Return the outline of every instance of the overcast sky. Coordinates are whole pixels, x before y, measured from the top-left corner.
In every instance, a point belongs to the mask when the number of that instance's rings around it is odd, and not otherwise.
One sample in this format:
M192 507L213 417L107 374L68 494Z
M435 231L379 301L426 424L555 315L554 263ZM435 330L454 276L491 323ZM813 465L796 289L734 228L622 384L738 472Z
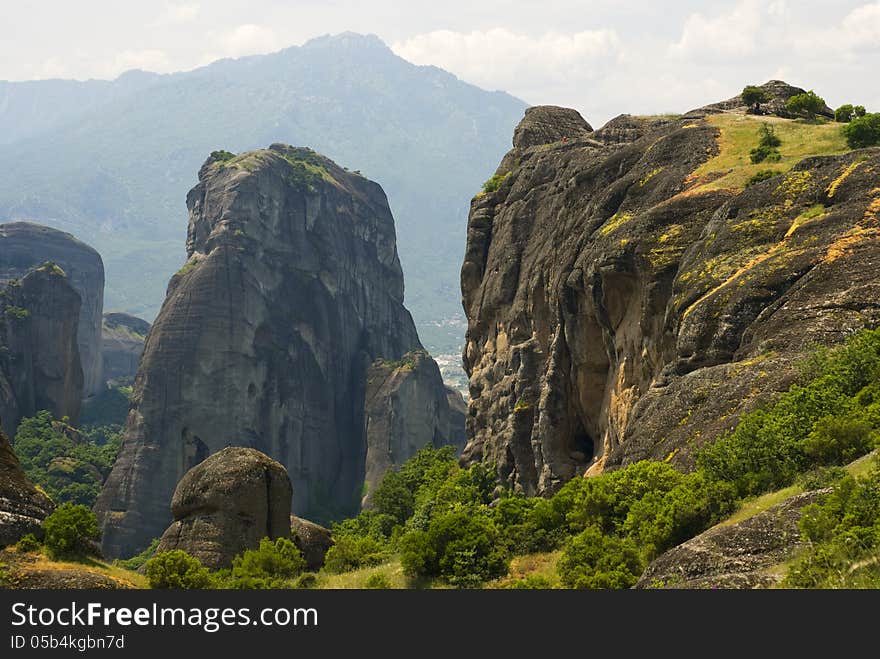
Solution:
M0 0L4 25L0 49L0 79L19 80L46 78L111 78L132 67L161 72L191 69L217 59L274 51L323 34L351 31L377 34L401 56L417 64L435 64L480 87L506 90L533 104L550 103L575 107L596 126L620 112L652 113L681 111L735 94L744 84L777 78L818 91L831 106L858 101L880 112L880 1L708 0L672 2L643 2L551 0L534 1L460 0L392 2L388 0L50 0L27 2Z

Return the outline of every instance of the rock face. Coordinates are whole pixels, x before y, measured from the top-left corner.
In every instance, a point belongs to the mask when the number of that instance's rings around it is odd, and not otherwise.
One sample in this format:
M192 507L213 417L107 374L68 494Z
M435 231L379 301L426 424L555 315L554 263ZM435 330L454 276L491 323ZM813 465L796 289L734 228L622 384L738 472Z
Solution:
M102 389L101 328L102 324L104 281L104 269L102 260L97 251L67 233L29 222L14 222L0 225L0 283L22 278L26 273L48 261L56 263L64 270L71 285L81 298L81 307L77 330L77 337L84 380L84 392L86 396L97 393Z
M201 560L203 564L211 569L230 567L234 557L245 550L257 548L262 538L290 537L290 510L292 491L290 480L283 466L253 448L229 447L213 455L186 473L175 490L171 505L174 521L162 536L157 551L183 550Z
M218 151L201 167L198 184L189 194L188 262L170 282L166 301L149 334L135 384L123 448L96 506L104 530L104 552L111 556L136 553L168 524L167 503L179 478L191 467L228 445L252 446L286 466L297 496L293 504L296 514L322 520L356 512L365 478L366 452L364 403L368 368L378 359L397 360L421 347L411 317L403 305L403 278L396 250L394 223L383 191L377 184L346 171L309 149L277 145L237 156ZM442 402L424 401L423 406L441 408ZM439 379L435 391L446 397Z
M80 314L80 297L70 285L66 276L57 266L48 264L29 272L22 278L10 281L0 289L0 422L7 433L13 436L21 418L45 409L58 418L67 416L76 424L83 395L83 377L76 337Z
M624 115L592 134L584 121L579 140L513 148L497 173L505 176L497 192L479 195L471 203L466 254L461 276L464 308L469 322L463 359L469 379L468 440L463 461L490 460L504 482L528 494L552 492L568 479L650 457L689 467L694 448L734 426L739 416L791 385L797 361L815 344L834 345L858 328L880 323L880 223L880 150L868 149L844 155L806 158L787 173L742 190L710 185L694 169L718 153L718 133L706 111L695 111L677 119L635 120ZM559 118L572 133L570 112ZM541 112L543 127L556 109ZM517 134L535 133L525 126Z
M817 490L794 496L746 520L727 526L717 526L666 552L652 561L638 582L635 588L766 588L779 583L784 576L784 571L771 569L790 559L803 545L798 524L804 507L814 502L829 490Z
M102 382L113 381L129 381L135 377L143 350L146 337L150 328L150 324L143 320L125 313L114 312L104 314L102 332L102 363L103 369Z
M294 543L300 550L306 562L306 569L310 571L317 571L324 565L326 553L333 544L330 530L324 527L302 518L291 516L290 521L291 533Z
M461 394L443 385L437 365L425 351L412 351L396 362L381 360L374 363L368 371L365 401L365 417L366 456L364 504L368 504L371 495L387 470L406 461L425 446L455 445L460 451L464 446L464 402Z
M794 116L786 108L786 102L793 96L804 93L804 89L790 85L781 80L772 80L760 86L768 100L760 105L763 114L770 114L790 119ZM728 100L706 106L704 110L714 111L725 110L745 110L749 109L743 101L740 94ZM818 113L828 118L834 118L834 111L826 105Z
M47 497L35 489L25 475L5 433L0 428L0 547L16 543L24 535L30 532L40 536L42 532L40 526L42 522L52 511L53 505Z

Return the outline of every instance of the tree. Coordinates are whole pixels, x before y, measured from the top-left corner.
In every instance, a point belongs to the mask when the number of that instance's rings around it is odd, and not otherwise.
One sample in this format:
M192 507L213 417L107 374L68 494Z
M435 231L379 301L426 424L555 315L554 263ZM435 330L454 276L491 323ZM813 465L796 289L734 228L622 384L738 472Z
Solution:
M826 106L824 99L811 90L804 93L795 95L788 99L786 105L786 109L793 114L806 115L809 119L813 119L820 114Z
M625 589L635 584L644 568L637 549L632 540L604 534L602 530L595 526L590 526L568 542L557 564L557 571L563 584L569 588L586 589Z
M199 560L182 550L177 549L157 554L146 562L145 572L151 588L162 589L205 589L211 585L210 575L208 571Z
M842 123L847 123L854 118L854 108L852 104L844 104L836 109L834 113L834 121Z
M91 543L99 539L100 535L96 515L83 505L68 503L64 503L45 519L42 525L45 533L44 543L52 556L58 558L78 558L92 552Z
M852 148L864 148L877 145L880 145L880 113L868 113L862 116L858 116L843 127L842 131L847 141L848 145Z
M291 540L284 538L273 540L263 537L258 548L246 550L234 558L232 570L232 585L237 588L252 589L262 589L283 587L285 582L300 574L305 566L305 561L300 551Z
M768 100L767 96L764 90L760 87L752 85L747 85L743 90L741 96L743 103L751 108L751 112L755 114L761 114L760 105Z
M767 123L762 123L759 129L759 146L750 151L750 160L754 164L766 161L771 162L776 162L781 160L781 155L778 151L778 148L782 143L781 139L777 136L773 127Z

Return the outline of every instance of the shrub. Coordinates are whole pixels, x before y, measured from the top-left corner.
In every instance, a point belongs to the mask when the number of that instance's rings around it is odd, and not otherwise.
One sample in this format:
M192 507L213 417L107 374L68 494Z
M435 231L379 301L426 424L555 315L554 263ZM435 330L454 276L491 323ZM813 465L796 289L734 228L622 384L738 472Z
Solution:
M257 549L248 549L234 558L231 574L231 587L241 589L267 589L284 587L286 581L292 579L301 573L306 563L300 551L290 539L278 538L274 541L269 538L263 538Z
M864 116L866 113L865 107L860 105L854 106L851 104L844 104L835 110L834 116L835 122L847 123L858 117Z
M802 474L797 478L797 483L807 491L825 488L834 485L844 478L847 474L846 470L839 466L832 466L828 467L818 467Z
M100 538L96 516L86 507L78 504L64 503L45 519L42 525L45 533L44 543L52 556L58 558L79 558L92 552L91 543Z
M781 173L775 170L768 169L764 170L760 170L751 177L748 180L745 185L746 188L756 184L775 177Z
M298 589L314 589L317 585L317 576L313 573L302 573L293 583L293 588Z
M558 587L556 583L550 578L544 575L538 574L530 574L522 578L512 580L501 586L505 589L540 590L552 589Z
M811 120L821 113L825 106L825 100L811 90L806 92L792 96L786 103L786 109L790 112L794 114L806 115Z
M767 123L762 123L759 128L759 145L750 151L750 160L754 164L766 161L769 162L775 162L781 160L781 156L778 151L778 147L781 146L782 142L771 125Z
M134 571L138 570L151 558L155 555L159 542L159 538L154 538L146 549L145 549L139 554L128 559L118 560L114 562L124 568Z
M631 540L607 535L597 526L590 526L569 540L557 565L557 570L563 584L569 588L586 589L619 589L628 588L635 584L644 567L635 544Z
M16 545L16 550L24 553L33 552L39 550L41 545L39 541L33 533L27 533L19 539Z
M818 464L845 464L866 453L873 447L874 439L872 426L866 419L855 416L838 417L834 416L828 416L819 420L810 434L803 442L803 449L807 456Z
M409 488L405 478L398 472L393 470L386 473L373 494L372 499L372 504L377 513L387 515L394 520L395 524L403 525L413 512L415 503L413 491Z
M364 587L367 589L391 589L392 585L390 579L383 573L380 572L370 575L366 581Z
M212 582L209 572L198 559L181 550L176 549L158 554L146 562L145 572L151 588L160 589L202 589L209 588Z
M743 103L747 106L749 106L751 111L756 114L760 114L760 104L766 102L768 99L764 90L760 87L752 85L748 85L743 90L741 96Z
M483 193L493 193L497 191L510 174L510 172L503 174L495 174L491 177L483 184L482 189Z
M405 574L414 577L441 577L454 586L466 588L478 587L485 581L501 576L507 572L507 555L495 524L487 515L475 509L451 511L434 518L426 531L417 530L406 533L400 540L401 560Z
M389 558L389 553L384 543L372 536L344 535L334 535L334 543L328 551L325 557L325 568L328 572L339 573L351 570L380 564Z
M880 113L870 113L855 118L841 129L848 145L852 148L863 148L880 145Z

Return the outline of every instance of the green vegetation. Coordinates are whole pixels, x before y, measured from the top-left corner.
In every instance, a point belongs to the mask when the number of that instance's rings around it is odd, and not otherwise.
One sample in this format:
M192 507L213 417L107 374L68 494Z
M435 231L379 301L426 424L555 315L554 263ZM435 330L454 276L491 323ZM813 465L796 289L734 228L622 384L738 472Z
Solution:
M30 316L30 312L26 309L22 307L11 305L7 305L4 310L6 314L15 318L19 320L22 320Z
M789 567L783 586L800 588L880 588L880 462L876 462L872 472L862 477L847 476L821 501L805 508L800 523L803 538L810 543L808 551Z
M816 118L821 112L825 106L825 100L811 90L806 92L792 96L786 103L786 109L793 114L803 115L812 120Z
M777 136L775 130L771 124L766 123L762 123L759 128L759 142L758 146L750 151L750 161L754 164L762 162L777 162L783 158L777 149L782 143L781 139Z
M511 172L507 172L503 174L495 174L482 184L482 193L493 193L497 191L505 180L509 177Z
M45 519L42 525L45 535L44 543L52 558L81 558L94 552L90 544L100 538L96 515L83 505L68 503L64 503Z
M843 135L851 148L863 148L880 145L880 113L870 113L853 119L841 129Z
M40 411L35 416L22 419L13 442L13 446L24 470L32 482L42 487L56 503L72 502L90 506L94 504L103 483L112 467L121 444L121 426L93 426L79 430L72 427L65 420L55 421L49 411Z
M844 104L835 110L834 117L834 121L842 123L848 123L858 117L865 116L866 110L864 106L848 104Z
M780 174L780 172L770 169L760 170L757 172L746 181L745 186L747 188L758 183L771 179Z
M262 589L283 588L287 586L287 582L300 575L306 565L300 551L291 540L284 538L273 540L263 537L258 548L246 550L234 558L231 572L223 584L226 587L237 589Z
M772 125L775 133L785 146L781 159L775 167L781 175L807 156L842 154L850 150L838 123L813 123L770 117L760 117L725 113L708 117L706 121L719 130L718 144L719 154L700 165L692 176L698 182L694 190L705 191L719 189L741 190L753 175L767 167L762 164L751 164L750 153L754 146L755 131L762 122Z
M225 150L216 150L212 151L209 158L215 162L224 163L229 161L236 157L236 154L230 152Z
M761 112L760 105L768 100L767 96L763 89L760 87L752 85L748 85L742 90L741 97L744 104L749 107L750 111L755 114L760 114Z
M133 571L139 570L150 559L155 555L159 544L159 538L154 538L145 550L139 554L128 559L114 561L116 564L125 569Z
M19 539L16 545L16 550L25 553L37 551L42 547L40 542L33 533L27 533Z
M181 550L173 550L160 553L147 561L145 571L150 587L157 589L206 589L212 584L211 575L198 559Z

